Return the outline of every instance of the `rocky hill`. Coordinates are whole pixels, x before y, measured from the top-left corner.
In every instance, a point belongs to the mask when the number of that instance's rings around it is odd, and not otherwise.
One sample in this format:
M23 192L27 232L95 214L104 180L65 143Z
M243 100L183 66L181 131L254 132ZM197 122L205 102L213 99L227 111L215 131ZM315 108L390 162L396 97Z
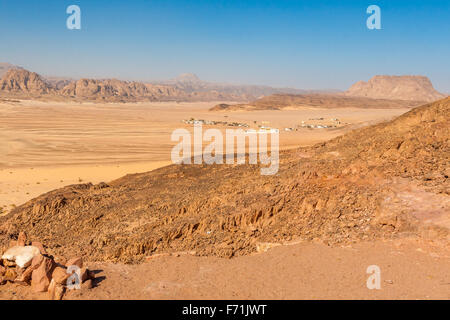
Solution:
M3 92L16 94L33 95L50 94L54 92L53 88L42 77L36 73L32 72L22 69L13 68L8 70L4 75L0 81L0 92Z
M81 79L80 80L74 81L65 86L60 90L60 94L84 99L99 99L110 100L115 98L125 100L140 100L144 99L153 100L167 100L181 98L185 94L181 91L169 86L163 86L153 85L137 82L129 82L112 79L103 80Z
M377 75L370 79L368 82L360 81L351 86L345 95L349 96L364 97L378 99L394 99L401 100L422 101L431 102L445 97L445 95L438 92L434 89L430 80L424 76L395 76Z
M0 246L7 247L11 239L17 239L20 231L25 231L31 239L37 239L48 245L47 251L56 256L76 252L89 260L139 262L149 255L168 252L192 251L199 255L210 255L229 257L252 253L266 244L295 240L304 241L320 241L330 244L343 244L357 241L399 237L421 237L450 244L450 183L449 177L450 97L436 102L418 107L392 121L355 130L328 142L281 153L279 173L272 176L261 176L259 165L173 165L150 172L129 175L109 183L72 185L43 195L15 209L6 216L0 217Z
M21 67L13 65L8 63L4 63L0 62L0 78L1 78L5 75L8 70L13 69L21 69Z

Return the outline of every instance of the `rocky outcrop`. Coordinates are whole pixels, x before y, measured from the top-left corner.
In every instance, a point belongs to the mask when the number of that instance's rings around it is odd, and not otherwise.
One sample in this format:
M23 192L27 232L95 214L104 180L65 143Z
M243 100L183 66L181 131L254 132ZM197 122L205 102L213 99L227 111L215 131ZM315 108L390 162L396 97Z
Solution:
M0 78L1 78L5 75L8 70L13 69L22 69L21 67L8 63L0 63Z
M64 264L61 263L61 258L56 259L52 256L47 254L40 242L29 242L24 232L20 232L17 241L12 241L12 246L3 253L0 262L0 286L9 282L29 286L33 292L37 293L44 292L48 292L48 297L53 300L61 300L66 289L88 289L92 288L95 277L94 273L83 266L83 260L80 256L70 259ZM33 243L38 243L40 246L33 246Z
M183 97L183 92L175 88L168 86L146 84L138 82L128 82L115 79L102 80L86 79L80 79L80 80L72 82L61 89L60 94L64 96L69 96L87 99L101 99L108 100L112 98L116 98L128 100L138 100L142 99L155 100L167 100L179 98Z
M0 82L0 92L4 92L8 93L28 95L36 95L49 94L54 93L53 88L40 76L36 73L32 72L22 69L9 69L2 78Z
M377 75L370 79L368 82L360 81L350 87L346 94L348 96L364 97L378 99L391 99L417 101L432 102L444 98L445 96L434 89L430 80L424 76L397 76Z

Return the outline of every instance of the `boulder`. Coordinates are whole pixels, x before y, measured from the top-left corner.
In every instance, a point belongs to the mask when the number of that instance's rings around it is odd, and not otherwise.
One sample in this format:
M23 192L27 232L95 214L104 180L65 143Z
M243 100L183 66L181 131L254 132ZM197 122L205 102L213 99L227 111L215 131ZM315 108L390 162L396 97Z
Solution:
M83 266L83 261L82 257L74 257L76 258L72 258L67 261L66 266L67 267L72 266L70 265L75 265L79 267L80 268L84 267Z
M16 282L23 284L30 284L31 279L33 271L37 269L41 264L44 258L42 255L37 255L39 256L34 257L29 267L25 269L21 275L17 277Z
M62 300L63 294L64 296L65 287L61 285L56 284L54 291L53 298L53 300Z
M33 292L43 292L47 291L51 281L51 277L54 267L54 262L51 258L43 257L41 264L32 272L31 285Z
M3 280L7 281L11 281L12 282L16 279L17 275L17 273L15 269L13 268L7 268L5 274L3 276Z
M50 298L52 300L61 300L63 296L64 292L64 286L60 284L58 284L52 279L48 288L49 299Z
M47 290L49 297L49 299L53 300L54 299L56 284L57 283L53 280L55 279L52 279L49 285Z
M41 242L33 241L31 245L37 247L40 251L41 254L47 254L47 253L44 247Z
M40 255L39 248L32 246L15 246L7 250L3 255L2 259L15 262L15 264L21 268L25 268L30 265L32 260L35 256Z
M65 285L67 280L70 275L67 272L65 268L58 266L53 270L52 277L52 282L53 280L56 284L60 284Z
M25 233L24 232L20 232L18 238L17 242L17 246L24 246L26 245L27 237Z

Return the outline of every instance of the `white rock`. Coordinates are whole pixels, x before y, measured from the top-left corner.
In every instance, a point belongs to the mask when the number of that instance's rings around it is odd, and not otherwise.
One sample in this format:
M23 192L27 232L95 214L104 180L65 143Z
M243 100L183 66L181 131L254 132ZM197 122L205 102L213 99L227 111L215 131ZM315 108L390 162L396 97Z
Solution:
M40 249L34 246L15 246L10 248L3 254L2 259L5 259L11 261L15 261L16 265L17 265L22 268L24 268L30 265L33 258L38 255L40 254Z

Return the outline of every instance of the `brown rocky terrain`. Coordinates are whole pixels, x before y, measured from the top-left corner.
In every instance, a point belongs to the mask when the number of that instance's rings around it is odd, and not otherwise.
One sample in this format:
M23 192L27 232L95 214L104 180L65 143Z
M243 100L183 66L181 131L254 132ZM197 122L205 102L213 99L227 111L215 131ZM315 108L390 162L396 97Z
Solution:
M8 70L16 68L17 69L21 69L21 67L8 63L6 63L0 62L0 77L1 79Z
M445 96L434 89L430 80L424 76L396 76L378 75L371 78L368 82L360 81L351 86L345 94L348 96L363 97L378 99L391 99L417 101L421 101L432 102L444 98Z
M170 81L149 83L132 81L124 81L116 79L83 79L75 80L67 78L49 77L45 78L37 74L13 65L2 63L0 67L0 97L8 98L58 100L121 102L160 101L249 101L264 95L276 92L303 92L303 90L284 88L279 89L263 86L245 86L221 84L215 84L202 81L195 76L187 74Z
M91 261L140 262L146 257L160 253L189 252L197 255L227 257L247 255L273 243L318 240L331 244L342 244L368 240L413 237L420 237L448 244L450 223L449 177L450 97L414 109L390 122L355 130L333 140L308 147L282 152L279 173L273 176L261 176L258 165L173 165L150 172L129 175L109 183L73 185L44 194L16 208L7 215L0 218L0 247L7 248L11 240L16 240L20 231L26 230L30 239L37 239L47 245L47 251L56 256L80 255Z
M30 72L26 70L22 69L12 68L7 71L4 75L0 81L0 92L3 92L11 94L26 95L37 95L50 94L54 93L53 88L40 76L36 73Z
M65 96L75 97L83 99L94 99L111 100L115 98L124 100L131 99L139 100L143 99L152 100L175 99L183 96L183 92L172 87L146 84L138 82L128 82L115 79L100 80L86 79L80 79L80 80L72 82L62 88L60 93Z
M401 108L417 106L426 102L423 101L406 101L400 100L374 99L362 97L349 97L338 94L274 94L269 96L261 98L246 104L219 104L212 108L211 111L244 111L267 110L282 110L308 107L315 108Z

